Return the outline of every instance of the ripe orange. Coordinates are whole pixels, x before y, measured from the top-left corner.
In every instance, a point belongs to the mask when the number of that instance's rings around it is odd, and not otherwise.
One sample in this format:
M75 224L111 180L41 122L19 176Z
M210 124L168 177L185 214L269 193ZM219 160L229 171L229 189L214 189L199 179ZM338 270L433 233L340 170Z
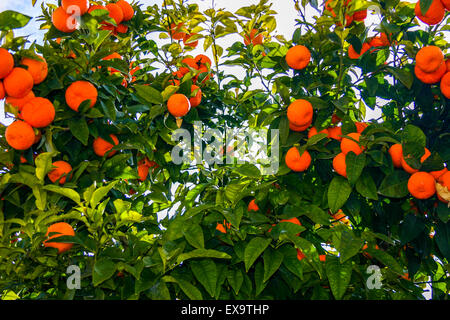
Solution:
M329 127L328 130L328 137L332 139L334 139L340 141L342 140L342 137L339 135L342 135L342 128L340 127Z
M200 54L195 57L195 61L198 70L204 70L206 71L211 67L212 63L211 59L207 56L202 54Z
M110 136L114 143L114 145L100 137L100 136L95 139L93 143L93 147L95 154L101 157L102 157L116 145L120 144L118 138L113 134L108 135ZM113 151L109 152L108 157L110 157L114 155L117 151L118 150L111 150Z
M23 121L17 120L11 124L6 128L5 135L6 140L9 145L13 148L17 150L25 150L29 148L33 145L35 138L35 134L33 128L27 123Z
M89 82L80 80L82 81L77 81L71 84L67 89L65 95L66 103L72 110L77 111L82 102L86 100L90 100L90 106L91 108L96 104L98 95L97 89Z
M389 148L388 153L390 154L394 167L398 168L402 168L402 157L403 159L402 145L400 144L394 144Z
M173 23L170 25L170 29L169 32L174 40L182 40L184 37L186 33L181 31L184 25L182 22L181 22L177 24Z
M6 94L14 98L22 98L29 94L33 87L33 79L30 73L26 69L16 67L4 78L3 82Z
M193 36L197 34L195 33L191 33L193 34L185 34L183 38L183 43L184 45L192 48L196 48L199 42L199 40L194 40L196 41L188 40Z
M297 250L297 259L300 261L306 257L303 253L303 252L298 249Z
M73 243L53 242L49 242L49 240L59 237L64 236L75 236L75 232L71 225L67 223L63 222L53 224L48 227L46 235L47 237L51 233L56 233L49 237L43 243L45 247L50 247L58 249L58 255L69 250L73 247Z
M348 55L350 59L357 59L361 56L367 51L371 48L371 45L367 43L363 43L360 53L357 53L353 46L354 45L350 45L348 49Z
M231 224L226 222L226 219L225 221L224 219L223 224L219 223L217 223L216 230L217 230L225 234L227 233L226 229L230 229L231 228Z
M3 100L5 97L5 93L6 95L3 83L3 81L0 81L0 100Z
M289 219L284 219L279 222L288 222L293 223L297 225L301 226L301 224L299 220L297 219L299 218L294 217Z
M333 112L332 118L331 120L332 124L337 124L337 123L341 122L341 118L339 117L334 113Z
M448 99L450 99L450 72L448 72L442 77L440 85L440 89L443 95Z
M116 25L118 25L123 21L124 17L123 11L122 11L121 7L114 3L110 3L105 6L109 13L109 15L116 23Z
M252 199L248 205L248 209L249 213L251 211L259 211L259 207L256 203L254 198L253 201Z
M306 68L306 67L309 63L311 58L311 55L310 50L306 47L302 45L297 45L295 46L290 48L287 52L285 59L289 67L296 70L300 70Z
M434 72L434 71L438 70L442 63L444 63L444 56L442 50L436 46L431 45L421 48L416 55L415 60L416 58L416 66L421 69L421 71L428 73ZM433 1L438 3L438 0Z
M66 179L70 179L69 174L72 170L72 167L68 162L64 161L56 161L52 164L55 168L51 170L48 174L48 177L52 183L54 183L59 180L59 184L63 185L66 181Z
M408 183L408 190L412 196L418 199L427 199L434 195L436 191L435 182L434 177L430 174L426 172L416 172L409 178Z
M367 9L359 11L358 11L354 13L352 17L354 21L364 21L366 19L367 15Z
M287 112L287 116L290 122L296 126L303 126L312 120L313 116L313 109L312 105L309 101L302 99L297 99L288 106Z
M355 153L357 155L361 154L365 148L360 146L358 143L352 140L347 138L343 138L340 145L342 153L346 154L350 152L351 151ZM359 142L361 134L359 133L349 133L347 136Z
M311 128L308 132L308 139L309 139L314 136L318 134L319 133L323 133L327 134L328 137L329 132L328 134L328 129L324 129L319 132L317 130L315 127L311 127Z
M319 255L319 259L321 262L325 262L326 260L326 255Z
M119 33L127 33L128 31L128 26L121 24L119 24L115 29L116 32Z
M443 175L439 177L438 182L445 187L447 187L450 191L450 173L449 171L443 174Z
M191 107L193 108L198 106L201 102L202 96L202 92L200 88L196 85L192 85L191 88L191 93L194 93L197 89L197 92L194 97L190 97L189 99Z
M85 14L88 10L88 1L86 0L62 0L61 5L62 8L70 15L79 13L81 15ZM76 6L78 10L79 11L73 11L74 8L71 8L71 6Z
M35 85L40 83L44 81L47 76L48 72L48 67L45 59L41 56L36 56L37 60L29 58L23 58L21 62L22 65L26 65L28 67L28 71L31 75L33 79Z
M74 17L66 13L66 11L61 7L59 7L53 12L52 17L52 22L55 28L62 32L69 33L70 33L76 30L76 24L77 26L76 20Z
M12 55L6 49L2 48L0 48L0 79L4 78L13 70L14 66L14 59Z
M294 131L298 132L302 132L308 129L312 123L312 118L309 122L302 126L298 126L290 122L289 123L289 128Z
M450 58L446 60L445 59L445 63L447 67L447 72L450 72Z
M177 118L185 116L189 111L191 107L189 99L184 95L182 94L173 94L169 99L167 102L168 112Z
M134 15L134 9L127 1L121 0L116 3L122 10L123 14L123 21L128 21L132 19Z
M405 171L411 174L412 174L419 171L418 169L415 169L409 166L405 160L405 156L404 154L401 160L402 162L402 166ZM425 147L425 152L423 156L421 157L420 162L423 163L431 154L431 152L426 148ZM411 157L411 156L406 155L406 158Z
M420 7L420 0L416 2L415 10L415 14L419 20L420 20L426 24L431 25L435 25L439 23L443 20L445 13L445 9L441 2L441 0L434 0L425 15L423 15L421 10Z
M95 10L107 10L107 8L105 6L101 5L91 5L88 10L88 13L90 13Z
M146 165L145 164L142 164L138 165L138 174L140 178L138 179L141 181L145 181L147 178L149 171L150 168Z
M247 33L244 37L244 43L247 47L251 42L254 45L258 45L263 43L263 37L262 33L258 33L258 30L256 29L252 29L249 36Z
M346 168L346 155L343 153L339 153L333 160L333 162L332 162L334 170L340 175L346 178L347 177Z
M434 177L437 182L440 178L442 176L449 171L448 170L446 167L444 169L437 171L431 171L430 174Z
M22 98L20 98L6 97L6 98L5 102L17 108L19 112L22 111L22 110L26 103L30 101L31 99L35 98L33 91L30 91L29 94Z
M288 151L285 158L285 162L288 167L292 170L296 172L302 172L308 169L311 163L311 157L308 151L306 149L301 156L297 148L293 147L288 150Z
M362 133L368 126L368 124L363 122L355 122L355 127L356 125L357 131L358 133Z
M446 10L450 11L450 0L441 0L442 5L444 6Z
M428 84L433 84L439 82L445 74L447 70L445 63L442 63L438 69L436 71L428 73L424 72L416 65L414 69L416 77L422 82Z
M24 121L36 128L42 128L47 126L51 124L55 117L55 109L51 101L45 98L37 97L30 100L23 108L21 115Z

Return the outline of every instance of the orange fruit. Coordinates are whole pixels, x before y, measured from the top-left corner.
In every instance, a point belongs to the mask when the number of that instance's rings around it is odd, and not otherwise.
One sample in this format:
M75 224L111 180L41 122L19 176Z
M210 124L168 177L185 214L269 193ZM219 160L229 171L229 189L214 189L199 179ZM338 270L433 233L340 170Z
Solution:
M368 124L363 122L355 122L355 127L356 125L357 131L358 133L362 133L368 126Z
M339 117L335 114L334 115L333 113L332 118L331 120L332 124L336 124L340 122L341 122L341 118Z
M450 191L450 172L447 171L447 172L443 174L443 175L439 177L438 182L439 183L445 187L449 188Z
M33 79L30 73L26 69L16 67L4 78L3 82L6 94L14 98L22 98L29 94L33 87Z
M302 99L297 99L288 106L287 112L287 116L290 122L296 126L303 126L312 120L313 116L313 109L312 105L309 101Z
M139 165L138 166L138 174L140 178L138 179L141 181L145 181L148 175L149 171L149 167L147 165L143 164Z
M224 219L223 224L219 223L217 223L216 230L217 230L225 234L227 233L226 229L230 229L231 228L231 224L230 223L226 223L226 219L225 221Z
M447 70L445 63L442 63L438 69L436 71L428 73L424 72L416 65L414 70L415 72L416 77L422 82L428 84L433 84L439 82L445 74Z
M416 2L415 9L415 14L419 20L420 20L426 24L431 25L435 25L439 23L443 20L445 13L445 9L441 2L441 0L434 0L425 15L423 15L421 10L420 7L420 0Z
M371 45L367 43L363 43L362 46L360 53L357 53L353 46L354 45L350 45L348 49L348 55L350 59L357 59L361 56L367 51L371 48Z
M192 41L188 40L193 36L197 34L195 33L191 33L193 34L185 34L183 38L183 44L192 48L196 48L199 42L199 40Z
M101 5L91 5L88 10L88 13L90 13L95 10L107 10L107 8L105 6Z
M251 211L259 211L259 208L255 201L255 199L253 199L253 201L252 199L248 205L248 209L249 213Z
M116 52L115 52L101 59L104 60L121 59L121 60L123 59L121 55ZM111 73L120 73L120 71L114 68L108 67L108 71Z
M326 260L326 255L319 255L319 259L321 262L325 262Z
M86 0L62 0L61 3L61 7L69 14L75 14L79 13L81 15L85 14L88 10L88 1ZM78 10L77 11L73 11L74 8L71 8L71 6L76 6Z
M296 172L302 172L308 169L311 163L311 157L308 151L306 150L304 151L302 155L301 155L296 147L291 147L288 151L285 158L285 162L288 167L292 170Z
M27 103L25 105L21 113L22 119L33 127L38 128L42 128L47 126L51 124L55 117L55 109L51 101L45 98L37 97L32 99Z
M73 243L55 242L49 242L49 240L59 237L64 236L75 236L75 232L71 225L67 223L63 222L53 224L48 227L46 235L47 237L51 233L56 233L49 237L43 243L45 247L50 247L58 249L58 255L69 250L73 247Z
M433 72L438 70L441 65L445 62L443 53L440 48L436 46L431 45L421 48L416 55L415 60L416 58L416 67L420 68L422 72L429 73ZM437 2L438 0L433 1Z
M202 92L200 88L196 85L192 85L191 88L191 92L194 93L197 89L197 92L194 97L190 97L189 99L191 107L193 108L198 106L201 102L202 96Z
M289 123L289 128L294 131L298 132L302 132L308 129L312 123L312 118L309 122L302 126L297 126L294 124L290 122Z
M102 157L108 152L108 157L110 157L114 155L117 151L118 150L113 150L109 152L111 150L114 146L119 144L118 138L113 134L108 135L110 136L114 143L115 144L114 145L99 136L94 140L93 144L93 148L96 155Z
M303 252L298 249L297 250L297 259L300 261L306 257L303 253Z
M6 98L5 102L17 108L19 112L23 110L24 105L32 99L35 98L33 91L30 91L29 94L22 98L20 98L6 97Z
M134 9L127 1L121 0L116 3L122 10L123 14L123 21L128 21L132 19L134 15Z
M340 145L342 153L346 154L350 152L351 151L355 153L357 155L361 154L365 148L360 146L358 143L352 140L347 138L343 138ZM359 142L361 134L359 133L349 133L347 136Z
M116 23L116 25L118 25L123 21L124 17L123 11L122 11L121 7L114 3L110 3L105 6L109 13L109 17L111 17Z
M70 33L76 30L77 23L76 19L72 16L66 13L66 11L61 7L59 7L53 12L52 17L52 22L55 28L62 32L69 33Z
M29 148L33 145L35 138L35 134L33 128L27 123L23 121L17 120L9 125L6 129L5 133L5 137L8 144L13 148L17 150L25 150Z
M366 19L367 15L367 9L359 11L358 11L354 13L352 17L354 21L364 21Z
M63 185L66 181L66 179L70 179L69 174L72 170L72 167L68 162L64 161L56 161L52 164L54 168L47 175L51 182L54 183L59 180L59 184Z
M119 24L115 29L116 32L119 33L127 33L128 31L128 26L121 24Z
M33 79L35 85L40 83L44 81L47 76L48 72L48 67L45 59L41 56L36 56L37 60L29 58L23 58L21 62L22 65L26 65L28 67L27 70L31 75Z
M441 0L442 5L444 6L446 10L450 11L450 0Z
M329 127L328 130L328 137L332 139L334 139L340 141L342 140L342 137L339 135L342 135L342 128L340 127Z
M447 71L450 72L450 58L446 60L445 59L445 63L447 67Z
M177 118L185 116L189 111L191 107L189 99L184 95L182 94L173 94L169 99L167 103L168 110L170 114Z
M319 132L316 131L318 130L314 127L310 127L312 128L308 131L308 139L309 139L314 136L318 134L319 133L323 133L327 134L328 137L329 132L328 134L328 129L324 129Z
M440 85L440 89L443 95L448 99L450 99L450 72L448 72L442 77Z
M90 106L91 108L96 104L97 100L98 94L97 90L94 85L87 81L80 80L72 83L67 89L65 95L66 103L72 110L77 111L82 102L86 100L90 100Z
M3 83L3 81L0 81L0 100L3 100L5 97L5 93L6 95Z
M306 47L302 45L297 45L295 46L290 48L287 52L285 59L289 67L296 70L300 70L306 68L306 67L309 63L311 58L311 55L310 50Z
M186 33L181 31L184 25L182 22L181 22L177 24L173 23L170 25L170 29L169 32L174 40L182 40L184 37Z
M388 153L390 154L394 167L398 168L402 168L402 157L403 159L402 145L400 144L394 144L389 148Z
M405 156L404 155L401 159L403 169L407 172L411 174L412 174L419 171L418 169L415 169L409 166L405 160ZM423 163L431 154L431 152L426 148L425 147L425 152L423 156L421 157L420 162ZM409 157L407 156L406 156L407 158Z
M244 43L247 47L251 42L254 45L258 45L263 43L263 37L262 33L258 33L258 30L256 29L252 29L249 36L247 33L244 37Z
M297 225L301 226L301 224L299 220L297 219L299 218L294 217L289 219L284 219L279 222L288 222L293 223Z
M14 66L14 59L12 55L6 49L2 48L0 48L0 79L4 78L13 70Z
M433 171L429 172L435 179L437 181L439 180L441 176L442 176L449 171L448 170L446 167L444 169L437 171Z
M427 199L433 196L436 192L435 181L434 177L430 174L426 172L416 172L408 179L408 190L412 196L418 199Z
M340 153L335 157L334 158L332 164L335 171L340 175L346 178L347 177L346 168L346 156L344 153Z

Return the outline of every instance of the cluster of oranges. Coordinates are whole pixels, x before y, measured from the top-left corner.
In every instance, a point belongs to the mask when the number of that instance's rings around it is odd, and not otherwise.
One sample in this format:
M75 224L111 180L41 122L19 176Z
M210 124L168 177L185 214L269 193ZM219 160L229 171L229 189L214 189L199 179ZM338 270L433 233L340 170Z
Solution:
M355 12L351 15L346 14L345 17L346 27L350 26L354 20L360 22L365 20L367 16L367 9L365 9ZM331 6L331 4L333 0L327 0L325 3L325 10L329 11L334 18L338 17L337 16L335 12ZM351 0L347 0L344 5L346 7L350 6ZM339 27L341 24L339 21L337 24Z
M364 42L359 53L354 49L353 45L348 46L348 57L351 59L357 59L370 49L373 48L389 46L390 42L387 35L384 33L380 33L380 35L370 38L369 42ZM378 49L373 49L369 51L371 52L371 53L376 51Z
M411 174L408 183L408 189L412 196L418 199L427 199L433 196L436 193L437 183L443 188L447 188L447 193L450 188L450 175L447 168L438 171L424 172L417 169L413 168L404 160L412 157L411 156L403 154L403 149L401 144L395 144L390 147L388 151L391 157L394 167L403 169L405 171ZM424 148L424 153L420 160L422 164L432 153L426 148ZM438 198L447 204L448 200L442 198L438 192Z
M192 40L191 38L197 34L195 33L189 32L185 27L183 22L178 22L180 23L172 23L170 24L169 33L172 39L175 40L182 40L185 47L189 47L193 49L196 48L199 42L198 40Z
M52 103L47 99L35 96L32 90L34 86L44 81L48 73L48 67L44 58L35 54L32 58L25 57L20 60L19 65L15 67L14 56L7 50L0 47L0 99L6 98L5 102L16 109L18 116L21 120L17 120L7 127L5 134L7 143L13 148L17 150L26 150L39 141L41 137L41 133L38 129L46 127L52 123L55 117L55 109Z
M172 95L167 102L167 107L170 114L179 119L187 114L191 109L200 105L202 98L202 92L200 87L196 84L201 74L207 74L202 81L202 84L210 78L209 72L211 67L211 60L206 55L200 54L195 57L186 57L180 62L184 65L171 75L175 78L169 81L169 83L175 86L179 86L181 81L185 75L192 71L198 73L192 79L193 83L191 87L191 93L190 97L186 97L184 94L178 93Z
M433 0L426 14L423 14L420 5L420 0L415 4L415 14L419 20L423 22L428 25L435 25L440 23L443 19L445 15L445 11L450 9L450 0Z
M108 11L109 17L114 20L116 25L106 22L102 22L102 29L111 31L115 34L120 33L126 33L129 27L121 23L130 20L134 15L134 9L127 1L121 0L114 3L109 3L104 6L96 4L89 6L89 0L62 0L61 5L52 13L52 22L55 28L64 33L70 33L75 31L77 27L77 19L87 13L90 13L95 10L104 10Z
M435 84L440 82L440 88L442 93L446 98L450 99L450 59L445 60L442 50L438 46L429 45L431 46L426 46L420 49L416 55L416 63L414 71L417 78L424 83L429 84Z

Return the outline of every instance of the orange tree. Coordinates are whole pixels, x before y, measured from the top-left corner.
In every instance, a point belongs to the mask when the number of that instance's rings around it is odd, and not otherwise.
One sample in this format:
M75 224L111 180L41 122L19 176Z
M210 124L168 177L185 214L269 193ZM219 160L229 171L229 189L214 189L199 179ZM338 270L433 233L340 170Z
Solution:
M445 59L448 1L424 0L419 3L366 1L292 1L299 16L292 39L276 33L276 20L268 0L233 12L213 7L202 12L194 1L168 1L145 8L137 2L115 1L66 1L42 6L41 27L46 32L42 43L29 43L25 37L14 37L14 29L25 26L31 18L11 10L0 13L1 28L0 98L5 98L5 110L14 123L1 127L0 234L0 297L7 299L422 299L427 284L431 285L433 299L447 299L450 250L449 198L450 178L445 167L449 160L449 61ZM278 129L280 146L279 169L275 174L261 175L261 164L175 164L170 153L177 143L170 136L179 126L193 133L194 120L223 133L227 128L254 129ZM369 5L376 6L382 18L372 37L364 21ZM79 290L67 285L69 265L81 268ZM382 110L380 118L364 123L367 108ZM80 8L79 26L67 10L73 3ZM307 21L306 10L316 10L317 16ZM227 49L220 45L225 38L234 41ZM243 78L226 67L242 68ZM419 49L430 46L438 48L419 53ZM420 19L430 26L417 28ZM191 53L196 48L204 54Z

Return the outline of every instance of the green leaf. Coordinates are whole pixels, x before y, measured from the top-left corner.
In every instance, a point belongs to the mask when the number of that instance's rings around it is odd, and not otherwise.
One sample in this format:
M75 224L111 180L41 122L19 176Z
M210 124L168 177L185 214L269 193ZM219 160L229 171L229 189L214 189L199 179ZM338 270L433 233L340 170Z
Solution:
M367 173L362 174L357 181L355 186L357 191L358 192L364 197L374 200L378 200L377 188L374 181L372 177L369 173L365 172Z
M445 223L439 222L436 227L435 230L435 235L436 243L439 249L447 260L450 260L450 223Z
M195 250L185 253L179 255L177 259L177 263L181 263L183 261L194 258L212 258L227 259L231 259L231 256L226 253L211 249L195 249Z
M36 176L40 181L44 181L46 175L52 168L52 159L53 153L47 152L45 152L38 155L35 160L36 170Z
M297 236L289 235L289 238L298 250L299 249L305 256L306 261L316 270L319 275L320 278L322 279L324 275L322 267L317 250L313 243L303 238Z
M18 12L10 10L7 10L0 13L0 30L5 31L21 28L27 25L28 23L32 18L32 17L24 15Z
M271 248L268 248L264 253L263 257L264 265L264 274L263 281L265 282L278 270L282 263L284 257L282 253Z
M261 173L259 169L253 164L243 164L243 165L236 167L233 171L243 176L254 178L259 178L261 177Z
M243 273L242 272L240 268L236 268L236 269L233 268L228 270L227 274L227 278L228 282L234 291L237 296L239 292L239 291L242 286L244 279Z
M354 154L356 153L350 152L346 155L345 163L346 161L346 168L347 176L348 180L351 185L354 185L360 176L365 166L366 160L366 156L363 152L359 155Z
M366 251L373 257L390 269L400 275L403 275L403 271L401 266L399 264L396 259L394 259L391 255L386 252L382 250L377 250L373 248L367 248Z
M282 145L286 144L289 134L289 121L287 117L286 116L282 116L280 119L279 126L278 128L280 133L280 139L281 145Z
M89 129L85 118L83 117L81 118L72 118L68 120L68 125L70 130L74 137L76 137L83 145L87 146L89 137Z
M90 200L90 206L93 208L95 208L98 204L109 192L118 182L117 180L112 182L109 185L102 187L99 188L94 191L91 199Z
M264 268L262 262L258 262L255 266L254 278L255 282L255 296L257 296L263 291L267 284L268 283L263 281L264 273Z
M188 242L188 243L194 247L199 249L203 249L204 247L204 237L202 228L199 225L195 224L191 226L190 226L186 229L183 230L183 234Z
M403 221L400 225L399 229L399 233L401 242L401 246L415 239L419 234L423 232L426 227L423 221L419 218L413 214L408 214L403 220Z
M96 286L108 279L112 277L114 274L116 269L115 264L111 259L107 258L102 258L98 260L97 260L94 266L93 274L92 277L93 285Z
M80 204L81 203L80 196L75 190L68 188L61 187L56 185L47 185L42 188L45 189L45 190L60 194L72 200L78 204Z
M139 96L150 104L161 104L164 102L163 97L159 91L154 88L150 86L140 85L133 85L136 90L137 95Z
M408 195L409 193L407 185L410 175L406 172L402 170L397 170L392 173L386 176L382 182L379 188L378 193L382 195L387 197L398 198L402 198Z
M353 231L347 227L343 225L336 225L333 229L332 238L332 242L340 254L340 258L341 264L351 258L359 252L365 242L361 238L356 237Z
M339 300L342 298L346 291L351 279L352 269L352 262L349 260L343 263L340 263L339 258L332 256L327 256L325 267L328 280L330 284L331 291L336 299Z
M256 260L264 251L269 245L271 241L271 239L264 238L258 237L254 237L256 238L251 239L249 243L247 245L244 252L244 259L246 271L247 272L254 263Z
M44 211L46 209L47 199L47 194L43 188L39 186L33 186L32 188L33 194L35 197L35 201L36 207L40 210Z
M166 282L170 282L177 283L180 287L183 292L192 300L203 300L203 297L200 291L193 285L187 281L184 280L179 277L171 276L164 276L162 279Z
M190 266L193 273L195 277L203 286L212 298L215 294L216 284L218 276L217 272L217 268L213 260L209 259L204 260L194 260L190 262Z
M426 136L422 130L418 127L413 125L407 124L401 134L402 140L402 145L406 143L412 143L420 145L422 147L426 147Z
M352 191L352 188L349 183L348 180L340 176L335 176L331 182L328 189L328 204L330 209L332 213L336 213L347 201Z
M314 205L302 205L302 209L299 209L301 214L305 215L314 222L318 224L325 225L329 225L331 224L330 219L330 215L328 214L318 206Z
M412 72L406 69L402 69L398 68L388 67L387 70L389 72L405 86L406 88L411 89L414 79Z

